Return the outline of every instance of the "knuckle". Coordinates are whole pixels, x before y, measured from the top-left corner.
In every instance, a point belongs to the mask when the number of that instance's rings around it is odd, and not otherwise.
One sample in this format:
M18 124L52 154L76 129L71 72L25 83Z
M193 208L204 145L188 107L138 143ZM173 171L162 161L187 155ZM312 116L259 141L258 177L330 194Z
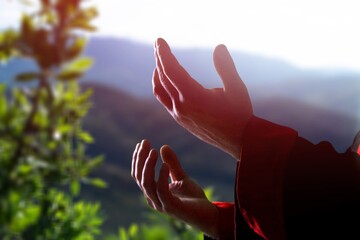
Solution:
M163 201L161 201L162 205L159 207L161 208L160 211L163 212L168 213L172 213L174 209L170 202L168 201L161 200Z
M173 105L172 116L176 121L180 121L180 122L184 120L183 107L182 108L181 104L175 102Z

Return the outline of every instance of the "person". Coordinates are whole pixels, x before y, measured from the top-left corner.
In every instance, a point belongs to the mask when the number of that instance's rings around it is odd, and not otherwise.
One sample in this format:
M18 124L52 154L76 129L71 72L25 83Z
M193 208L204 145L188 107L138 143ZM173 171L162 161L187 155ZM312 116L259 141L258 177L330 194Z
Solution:
M166 41L160 38L155 42L155 53L156 67L153 74L153 93L158 100L167 110L177 123L203 141L220 149L232 156L237 162L234 202L210 202L199 185L185 173L175 152L167 145L161 146L160 153L162 163L158 178L155 180L155 167L159 154L157 150L151 148L150 140L143 140L137 144L133 153L131 174L143 193L148 203L152 208L181 220L205 233L204 239L266 239L270 240L295 239L360 239L359 229L360 225L360 131L356 136L352 146L344 153L337 153L329 142L314 144L303 138L293 129L270 122L254 115L251 101L246 86L238 74L234 63L225 45L219 45L215 48L213 58L215 67L223 83L223 88L206 89L190 76L177 60Z

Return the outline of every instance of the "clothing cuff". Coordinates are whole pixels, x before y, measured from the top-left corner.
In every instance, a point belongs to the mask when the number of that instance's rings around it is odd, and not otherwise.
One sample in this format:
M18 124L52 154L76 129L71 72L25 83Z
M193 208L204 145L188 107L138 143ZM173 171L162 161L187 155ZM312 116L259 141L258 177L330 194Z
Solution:
M247 126L244 133L244 142L241 155L237 183L236 195L242 215L250 227L258 234L266 239L276 239L281 240L285 238L284 220L283 213L283 182L285 171L287 158L292 148L297 136L297 132L287 127L281 126L254 116L253 116Z
M234 225L235 227L234 218L235 220L234 215L235 210L234 206L235 206L233 202L213 202L213 204L217 207L219 214L219 238L216 238L220 240L234 239ZM212 239L210 238L204 238L207 239Z

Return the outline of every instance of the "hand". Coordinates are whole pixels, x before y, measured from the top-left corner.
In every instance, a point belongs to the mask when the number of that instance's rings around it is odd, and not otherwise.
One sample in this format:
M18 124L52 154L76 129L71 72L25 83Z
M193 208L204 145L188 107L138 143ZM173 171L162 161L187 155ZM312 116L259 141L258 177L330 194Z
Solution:
M203 190L197 183L186 175L178 160L176 155L168 145L163 146L160 151L163 162L160 171L158 181L155 181L155 167L159 153L154 149L150 149L150 144L146 139L137 144L133 154L132 167L131 174L134 179L142 191L149 205L153 208L159 211L181 220L211 236L218 236L218 209L207 199ZM171 182L168 181L170 175Z
M182 67L172 53L167 43L162 39L157 39L155 49L156 67L153 77L153 90L154 94L159 101L179 124L200 139L223 150L239 160L243 139L243 132L245 127L253 113L251 101L245 85L242 81L236 70L234 63L229 53L224 45L218 45L214 51L214 64L217 71L222 80L224 87L222 88L206 89L190 76L188 72Z

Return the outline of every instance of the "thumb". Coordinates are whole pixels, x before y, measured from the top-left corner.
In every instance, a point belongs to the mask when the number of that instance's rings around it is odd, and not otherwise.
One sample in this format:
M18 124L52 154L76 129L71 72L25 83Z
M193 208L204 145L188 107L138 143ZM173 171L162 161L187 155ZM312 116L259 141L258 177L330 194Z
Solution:
M221 44L216 47L214 51L213 58L214 64L217 71L222 80L224 87L225 92L232 94L230 95L235 94L239 96L248 96L247 90L245 85L241 79L238 73L235 65L232 58L225 45Z
M170 170L170 174L172 182L173 181L179 181L183 180L186 176L186 174L181 165L174 151L167 145L165 145L161 147L160 152L162 160L167 164Z

